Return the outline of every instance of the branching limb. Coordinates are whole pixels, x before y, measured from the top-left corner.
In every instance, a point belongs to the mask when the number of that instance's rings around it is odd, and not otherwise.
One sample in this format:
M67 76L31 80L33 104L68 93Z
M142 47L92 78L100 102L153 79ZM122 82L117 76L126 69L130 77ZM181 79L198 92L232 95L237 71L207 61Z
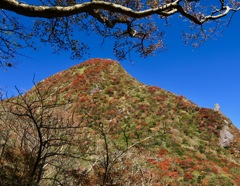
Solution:
M240 10L240 8L235 9L231 8L228 6L222 6L222 8L211 13L211 15L203 17L200 22L202 23L200 24L202 24L211 20L217 20L228 15L231 12L236 12ZM218 15L215 15L216 14Z
M183 16L186 16L197 24L199 24L199 22L195 17L188 14L183 10L180 4L179 4L181 0L177 0L171 3L165 4L157 7L144 10L136 11L130 8L115 3L102 1L98 1L86 2L81 4L77 4L70 6L65 7L59 6L50 7L48 6L36 6L18 2L17 0L2 0L0 8L11 11L15 12L22 15L32 17L51 18L71 16L77 14L84 13L88 13L96 17L100 20L106 22L106 18L101 17L100 13L92 10L104 10L110 12L118 13L129 17L138 19L143 18L154 15L154 14L166 17L174 14L179 11ZM110 28L112 26L109 24Z
M36 18L47 18L45 19L37 19L32 32L18 38L23 41L31 41L32 34L41 40L42 43L49 43L55 52L64 51L72 51L72 59L81 58L86 54L89 48L87 44L81 42L81 38L76 38L82 34L74 35L76 28L86 32L93 31L100 35L104 38L111 37L115 39L114 52L119 59L124 59L129 52L133 49L143 57L151 55L156 51L164 48L162 36L162 27L160 31L155 28L163 20L178 14L180 18L187 20L192 24L201 26L211 22L217 22L231 13L240 11L240 3L233 0L219 0L218 5L213 4L205 5L199 0L160 0L162 1L148 0L147 2L140 0L127 1L123 0L112 0L104 1L98 0L88 1L62 0L57 1L49 0L45 1L41 0L41 5L28 4L17 0L1 0L0 9L10 11L24 16ZM5 58L1 57L4 61L0 61L0 65L5 64L8 58L14 58L17 49L25 47L34 47L30 42L25 45L14 45L14 42L8 40L6 31L17 36L25 29L16 27L17 29L0 27L0 53L7 54ZM153 24L155 25L148 27L148 30L136 26L142 23L144 28L148 25Z

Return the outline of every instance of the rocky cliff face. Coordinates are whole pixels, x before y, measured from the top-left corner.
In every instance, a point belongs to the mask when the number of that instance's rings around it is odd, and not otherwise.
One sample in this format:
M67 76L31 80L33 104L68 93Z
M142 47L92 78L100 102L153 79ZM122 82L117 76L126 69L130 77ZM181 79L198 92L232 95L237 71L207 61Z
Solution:
M128 74L116 61L101 59L92 59L86 62L54 75L37 84L25 95L2 101L1 126L5 129L1 133L2 138L1 159L2 164L0 178L8 183L15 180L22 183L31 182L43 185L56 185L60 184L69 185L237 185L240 179L240 170L239 151L240 147L239 130L232 124L230 120L217 111L206 108L201 108L184 97L176 95L160 88L142 84Z

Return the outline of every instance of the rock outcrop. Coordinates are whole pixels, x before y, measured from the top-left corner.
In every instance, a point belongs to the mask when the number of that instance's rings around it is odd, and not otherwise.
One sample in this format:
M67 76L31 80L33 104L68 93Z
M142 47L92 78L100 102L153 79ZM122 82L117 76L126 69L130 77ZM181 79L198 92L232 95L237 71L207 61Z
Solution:
M234 137L233 134L230 133L229 130L228 126L224 126L220 132L219 142L221 147L229 147L233 141Z

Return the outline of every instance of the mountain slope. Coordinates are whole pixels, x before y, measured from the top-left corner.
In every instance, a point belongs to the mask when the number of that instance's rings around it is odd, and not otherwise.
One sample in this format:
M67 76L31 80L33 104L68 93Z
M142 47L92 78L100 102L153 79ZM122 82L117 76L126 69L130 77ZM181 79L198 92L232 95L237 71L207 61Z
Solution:
M86 62L54 75L37 84L28 92L24 95L2 101L0 126L5 129L1 133L1 172L0 179L5 180L4 185L24 184L28 183L44 185L237 185L240 180L240 167L239 154L240 144L239 131L230 120L219 112L206 108L201 108L184 97L173 94L157 87L147 86L139 82L124 71L118 62L104 59L92 59Z

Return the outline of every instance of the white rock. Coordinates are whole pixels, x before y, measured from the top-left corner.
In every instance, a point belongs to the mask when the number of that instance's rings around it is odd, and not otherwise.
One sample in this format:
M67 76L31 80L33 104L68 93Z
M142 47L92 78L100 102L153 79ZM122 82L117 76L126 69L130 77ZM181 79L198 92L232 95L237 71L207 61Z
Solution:
M214 106L214 111L218 111L219 113L220 110L220 106L217 102Z

